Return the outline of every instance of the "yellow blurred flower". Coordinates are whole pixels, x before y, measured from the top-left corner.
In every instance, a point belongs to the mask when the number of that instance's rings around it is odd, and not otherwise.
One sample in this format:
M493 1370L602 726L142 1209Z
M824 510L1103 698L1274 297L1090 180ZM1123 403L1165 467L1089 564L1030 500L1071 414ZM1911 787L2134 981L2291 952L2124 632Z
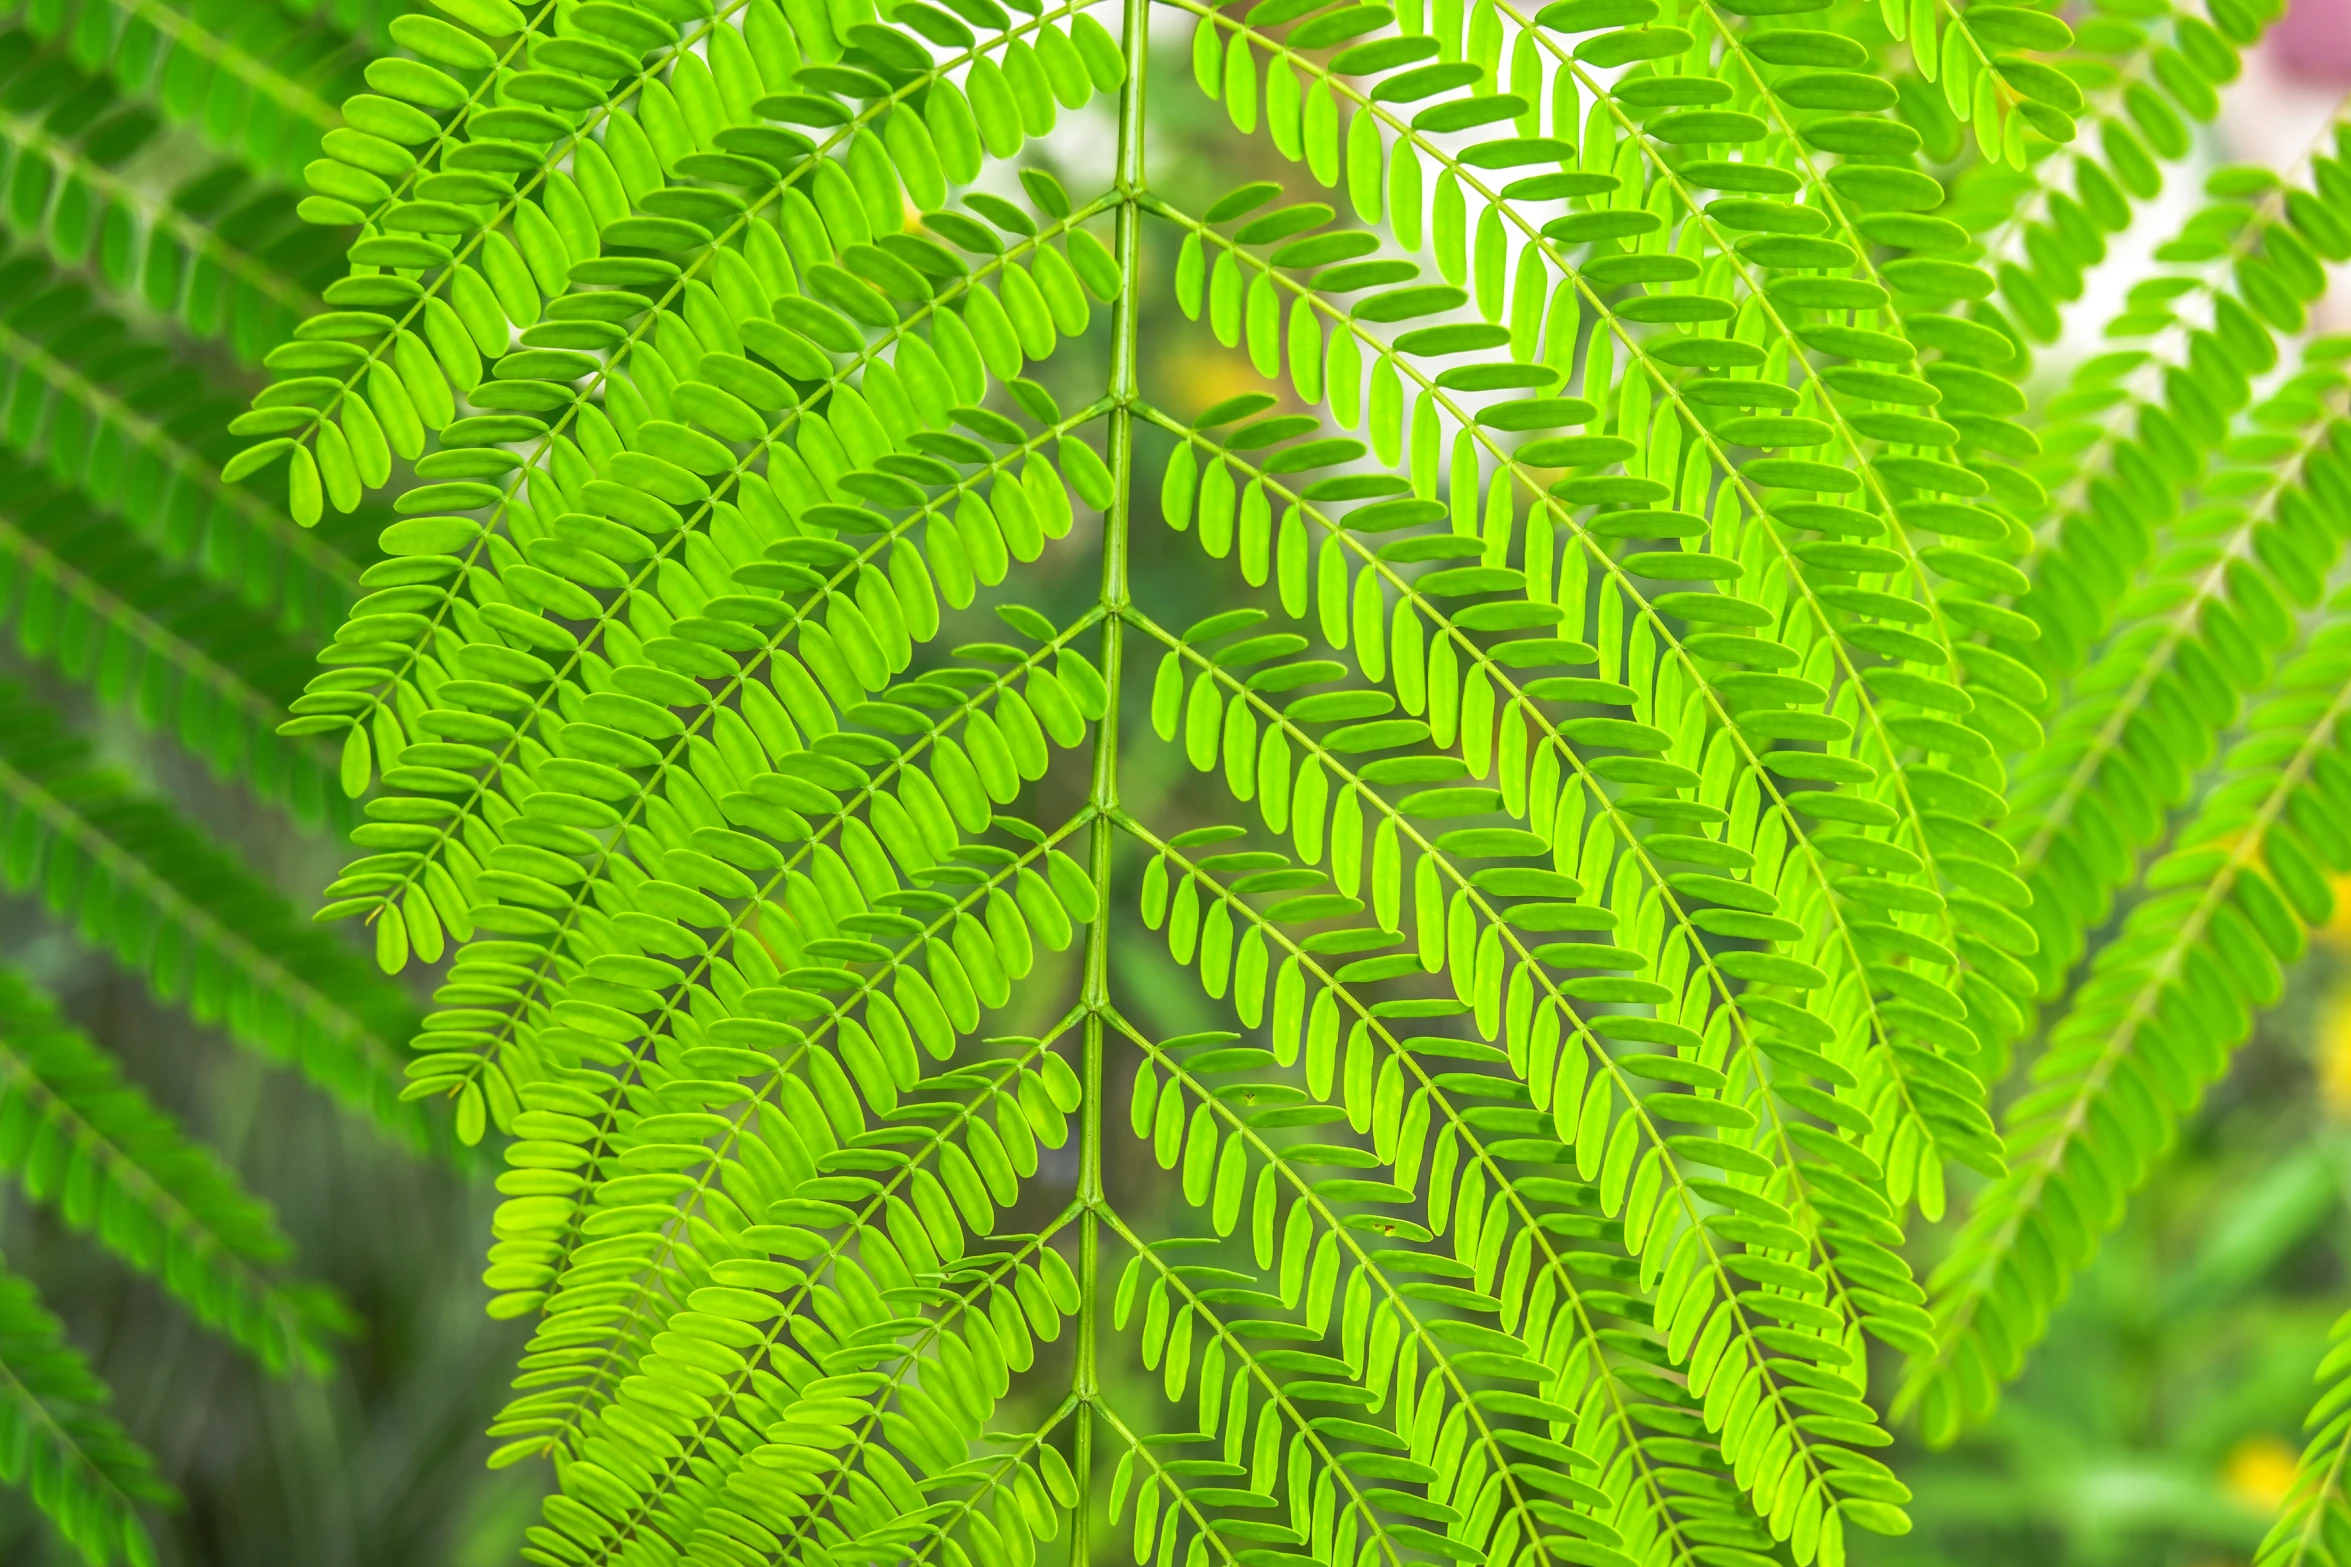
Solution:
M2245 1438L2231 1450L2222 1467L2222 1484L2229 1495L2250 1508L2266 1513L2274 1513L2289 1492L2297 1471L2298 1451L2277 1437L2266 1434Z
M2318 933L2321 938L2340 948L2351 949L2351 876L2338 876L2330 879L2334 903L2333 917Z
M2337 982L2321 1005L2316 1029L2315 1064L2322 1103L2329 1115L2338 1119L2351 1119L2351 982Z
M2321 1005L2315 1034L2316 1071L2323 1104L2332 1117L2351 1120L2351 976L2338 979ZM2351 876L2334 878L2335 915L2317 934L2320 940L2339 952L2351 956Z

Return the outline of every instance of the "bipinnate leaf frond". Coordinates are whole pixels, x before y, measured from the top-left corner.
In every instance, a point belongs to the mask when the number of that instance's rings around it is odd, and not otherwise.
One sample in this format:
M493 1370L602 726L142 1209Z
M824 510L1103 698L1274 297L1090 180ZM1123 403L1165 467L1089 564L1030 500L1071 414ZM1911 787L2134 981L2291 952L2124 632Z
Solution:
M463 1141L504 1134L491 1310L536 1319L493 1462L551 1459L558 1484L524 1550L532 1562L930 1561L1028 1567L1055 1541L1160 1567L1828 1563L1908 1526L1872 1346L1911 1358L1910 1397L1940 1437L2021 1354L2002 1219L2105 1175L2113 1095L2176 989L2232 998L2129 1160L2160 1143L2319 909L2276 863L2317 761L2263 774L2285 724L2263 706L2211 795L2034 1059L2081 1113L1995 1129L1988 1092L2134 867L2073 884L2066 845L2138 763L2126 740L2254 602L2280 604L2295 691L2328 689L2328 632L2299 623L2333 588L2340 380L2325 342L2278 374L2337 238L2332 163L2287 186L2225 176L2125 320L2148 351L2083 371L2037 434L2025 379L2108 236L2148 200L2268 7L2067 22L2016 6L1605 3L1218 7L1191 0L1005 10L989 0L544 7L455 0L403 23L305 172L311 222L354 230L350 262L237 421L231 483L263 476L297 529L394 511L285 737L331 744L366 819L323 916L362 921L387 974L445 962L404 1095L451 1103ZM1297 171L1223 191L1147 179L1145 89L1201 94ZM1910 1272L1905 1223L1970 1211L1931 1294ZM1059 155L1117 98L1111 178L1064 182ZM2229 735L2250 668L2175 741L2183 773ZM2116 526L2145 533L2086 613L2075 590ZM2244 928L2269 967L2209 983L2200 955ZM1149 74L1154 23L1188 42L1190 82ZM1213 406L1166 368L1187 354L1219 365Z

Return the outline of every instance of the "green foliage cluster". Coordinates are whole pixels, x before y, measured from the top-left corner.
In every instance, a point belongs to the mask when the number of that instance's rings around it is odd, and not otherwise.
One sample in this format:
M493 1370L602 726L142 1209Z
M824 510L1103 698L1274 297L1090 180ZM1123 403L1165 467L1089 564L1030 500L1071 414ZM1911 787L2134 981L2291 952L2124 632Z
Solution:
M218 176L147 193L134 133L34 66L8 188L25 281L1 317L21 461L132 521L144 576L35 495L11 521L21 643L314 819L363 805L322 918L360 921L382 972L433 971L420 1026L330 945L300 939L27 709L0 711L10 870L157 984L390 1121L445 1101L461 1141L500 1140L490 1310L534 1323L493 1463L550 1458L556 1483L523 1553L544 1564L929 1559L1003 1567L1128 1550L1139 1567L1840 1563L1911 1525L1889 1422L1947 1441L1981 1418L2301 952L2350 862L2341 553L2351 529L2346 343L2309 331L2328 263L2351 257L2351 135L2286 173L2228 168L2059 385L2034 372L2273 16L2258 0L2092 7L1789 0L1044 5L977 0L442 0L347 51L326 22L89 8L26 34L248 168L252 207ZM1209 108L1295 169L1235 188L1148 141L1173 101ZM110 322L117 295L268 370L243 413ZM247 1294L227 1235L197 1312L303 1359L324 1310ZM2326 1404L2276 1559L2335 1559L2343 1427ZM348 239L346 268L259 216L301 142L299 218ZM307 682L258 652L261 623L316 650Z

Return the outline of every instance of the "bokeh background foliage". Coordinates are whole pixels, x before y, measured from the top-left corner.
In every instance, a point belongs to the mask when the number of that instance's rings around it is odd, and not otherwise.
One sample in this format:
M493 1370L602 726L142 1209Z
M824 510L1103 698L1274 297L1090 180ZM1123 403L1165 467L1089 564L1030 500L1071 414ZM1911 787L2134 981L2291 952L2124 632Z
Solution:
M12 1173L0 1293L0 1465L10 1477L7 1560L505 1561L537 1510L540 1466L481 1467L521 1338L471 1264L496 1202L490 1159L518 1109L476 1089L402 1097L433 974L352 947L303 918L343 862L360 795L417 732L287 722L396 516L328 475L231 483L231 422L265 386L334 365L332 330L293 343L299 321L383 301L334 290L382 153L352 141L351 95L436 90L369 61L427 58L469 83L470 36L504 39L502 7L459 6L399 25L389 9L100 1L13 7L0 34L0 374L0 559L6 560L9 685L0 695L0 798L11 973L0 975L0 1160ZM2240 711L2192 662L2178 691L2134 682L2189 641L2242 614L2251 650L2219 682L2257 694L2291 654L2332 574L2332 547L2253 522L2291 521L2344 411L2339 344L2296 341L2351 233L2351 190L2330 140L2206 177L2239 55L2278 20L2258 5L2066 7L2070 38L1945 7L1836 7L1796 19L1859 39L1879 62L1963 238L1995 292L1954 309L2010 334L2042 457L2023 467L2050 495L2024 598L2067 703L2046 750L2013 765L2023 842L2091 853L2035 911L2042 993L2130 962L2131 910L2166 921L2131 866L2175 831ZM2176 1137L2066 1297L2018 1381L1978 1427L1929 1451L1903 1422L1886 1457L1915 1493L1907 1537L1853 1537L1860 1561L2246 1560L2293 1497L2301 1422L2339 1310L2351 1049L2341 938L2311 901L2321 932ZM1285 136L1281 88L1169 9L1150 60L1151 188L1171 214L1200 214L1251 177L1278 179L1298 201L1343 180ZM1223 266L1209 289L1173 220L1140 225L1133 324L1147 396L1186 416L1267 387L1291 410L1325 395L1290 342L1269 347ZM1116 63L1081 55L1093 85L1059 80L956 204L977 259L1112 185ZM1093 414L1119 363L1107 310L1057 311L1061 348L987 400L1021 435ZM1123 919L1111 962L1126 1010L1164 1038L1232 1024L1162 940ZM1134 573L1159 624L1185 628L1229 606L1235 584L1142 502L1133 519ZM1054 635L1097 602L1089 524L1023 555L1011 587ZM1169 837L1234 815L1174 749L1124 775L1122 806ZM1139 1233L1182 1234L1200 1215L1122 1131L1105 1140L1107 1196ZM1078 1370L1069 1333L1047 1336L995 1426L1041 1426ZM1075 952L1048 952L990 1029L1046 1036L1077 979ZM1047 1225L1082 1178L1075 1138L1031 1150L1038 1170L999 1228ZM1007 809L1049 825L1086 798L1085 751L1060 751ZM1437 6L1418 21L1519 88L1490 9ZM2152 774L2078 771L2134 703L2184 726L2131 752ZM1142 1425L1181 1428L1154 1375L1113 1356L1104 1401ZM517 328L565 283L534 268L518 226L520 276L482 267ZM1977 1181L1956 1175L1948 1220L1911 1227L1921 1278L1953 1249ZM1987 1079L2050 1048L2030 1031L1976 1064ZM1145 423L1136 471L1155 485L1176 444ZM1113 1128L1134 1098L1133 1057L1111 1048ZM668 37L699 25L692 9L650 7L637 25ZM1062 239L1078 282L1109 295L1084 241ZM1879 1347L1873 1403L1903 1386L1900 1358ZM2313 708L2287 701L2253 723L2307 728ZM1125 1550L1094 1487L1096 1552ZM1115 236L1098 206L1078 208L1102 260ZM730 188L715 167L675 169L680 189ZM1129 732L1143 735L1151 690L1128 690ZM580 37L568 2L533 26ZM1126 909L1146 863L1119 859Z
M339 1562L459 1559L472 1520L513 1504L480 1485L482 1384L512 1351L475 1308L464 1242L485 1209L480 1184L444 1131L398 1097L418 1000L307 916L355 810L336 783L337 756L275 734L352 598L385 515L299 529L279 505L223 483L228 422L265 378L262 365L343 269L341 237L295 217L301 173L385 37L386 12L95 4L11 6L0 26L0 199L8 243L0 340L0 541L9 669L0 702L8 973L0 976L0 1162L9 1170L0 1330L7 1371L0 1464L11 1479L0 1557Z

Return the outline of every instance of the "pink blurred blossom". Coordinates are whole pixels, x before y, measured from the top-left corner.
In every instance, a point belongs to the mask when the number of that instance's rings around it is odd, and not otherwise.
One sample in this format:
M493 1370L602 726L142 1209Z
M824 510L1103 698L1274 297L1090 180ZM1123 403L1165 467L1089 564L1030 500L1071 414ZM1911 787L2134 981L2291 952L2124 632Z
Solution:
M2267 53L2284 74L2308 83L2351 88L2351 0L2292 0L2286 16L2269 34Z

